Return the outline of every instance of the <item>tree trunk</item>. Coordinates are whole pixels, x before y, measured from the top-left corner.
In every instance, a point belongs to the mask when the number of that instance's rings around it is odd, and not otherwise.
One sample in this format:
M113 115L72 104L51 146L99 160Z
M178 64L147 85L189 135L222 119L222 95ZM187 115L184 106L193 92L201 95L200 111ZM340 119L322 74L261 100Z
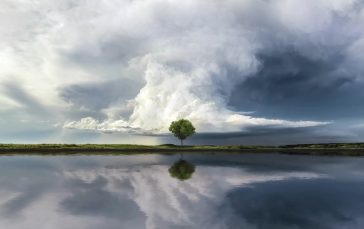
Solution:
M183 139L179 140L181 141L181 146L183 146Z

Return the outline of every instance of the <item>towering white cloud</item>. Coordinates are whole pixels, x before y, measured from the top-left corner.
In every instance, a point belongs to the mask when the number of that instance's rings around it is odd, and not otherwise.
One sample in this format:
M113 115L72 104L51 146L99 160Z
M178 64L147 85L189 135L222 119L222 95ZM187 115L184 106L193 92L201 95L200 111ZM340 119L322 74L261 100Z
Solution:
M255 74L263 66L258 57L262 53L280 52L281 48L291 47L312 60L326 60L339 51L344 58L343 64L332 72L333 77L348 72L357 80L362 79L360 62L363 36L362 30L364 13L361 2L353 0L290 1L286 0L272 1L233 0L225 1L190 0L184 1L141 0L133 1L98 1L94 0L80 1L15 1L5 0L0 3L2 21L7 23L0 27L0 46L1 50L0 75L1 105L6 108L7 114L15 114L17 118L26 115L29 120L41 119L30 109L24 109L30 104L15 94L13 85L51 112L47 115L51 121L65 123L64 127L102 131L138 131L165 132L170 121L179 118L190 118L201 131L239 131L256 126L300 127L320 125L327 122L300 121L260 118L238 112L228 106L229 98L235 86ZM89 106L95 97L88 96L94 91L66 94L68 87L99 87L117 82L127 84L128 80L138 82L139 88L126 86L119 90L129 90L127 99L122 91L113 93L111 98L103 98L101 106ZM96 91L108 95L108 86ZM85 99L77 100L82 95ZM88 99L87 103L80 102Z

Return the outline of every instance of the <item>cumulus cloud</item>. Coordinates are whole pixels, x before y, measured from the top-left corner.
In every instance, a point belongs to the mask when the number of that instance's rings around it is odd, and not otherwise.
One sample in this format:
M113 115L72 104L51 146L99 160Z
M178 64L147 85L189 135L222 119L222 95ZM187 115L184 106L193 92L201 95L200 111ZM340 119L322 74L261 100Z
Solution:
M87 118L82 118L80 121L76 121L70 122L64 125L65 128L74 129L86 130L90 130L104 132L121 132L138 133L142 131L142 130L138 128L134 128L130 127L128 123L122 120L112 121L107 121L101 122L91 117L85 117Z
M0 32L3 37L0 41L1 52L0 73L0 83L10 82L21 85L30 95L38 101L39 107L48 107L55 122L64 122L64 128L92 130L106 132L165 132L171 120L179 118L190 118L201 132L227 132L246 131L252 126L285 127L310 127L329 123L325 119L318 121L296 121L308 119L304 117L289 119L282 117L267 118L264 114L241 114L245 106L229 107L232 96L241 94L233 93L237 86L253 78L259 79L261 71L267 64L260 56L284 55L284 50L291 49L313 62L327 63L339 56L341 61L332 68L325 69L325 74L311 73L315 76L298 73L297 66L293 65L285 69L292 76L308 77L312 84L323 85L345 77L357 83L362 81L361 51L363 47L363 7L361 1L351 0L290 1L286 0L273 1L231 0L222 2L202 0L174 1L148 0L126 1L80 1L69 0L60 2L38 1L1 1L2 17L13 19L11 26L3 26ZM14 94L2 92L1 104L14 113L23 114L22 103ZM116 81L121 87L113 87ZM94 93L104 96L86 95ZM235 101L245 99L239 96Z

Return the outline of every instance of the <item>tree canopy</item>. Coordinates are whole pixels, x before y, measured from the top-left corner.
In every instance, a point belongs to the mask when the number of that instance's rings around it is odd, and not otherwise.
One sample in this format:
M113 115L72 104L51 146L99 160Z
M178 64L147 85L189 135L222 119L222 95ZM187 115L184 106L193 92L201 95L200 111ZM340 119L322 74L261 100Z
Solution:
M172 177L183 181L184 180L190 179L195 170L195 166L192 164L186 161L186 160L181 159L175 163L169 168L169 172Z
M195 133L195 128L192 123L188 120L184 119L181 119L177 121L173 121L170 125L169 130L170 131L174 134L174 136L181 140L181 145L183 145L183 140Z

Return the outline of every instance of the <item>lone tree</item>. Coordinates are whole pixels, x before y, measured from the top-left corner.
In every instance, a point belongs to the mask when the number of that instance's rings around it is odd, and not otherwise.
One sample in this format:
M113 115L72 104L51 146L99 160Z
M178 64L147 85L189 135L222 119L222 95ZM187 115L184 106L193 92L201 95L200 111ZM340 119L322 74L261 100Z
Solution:
M169 130L170 131L174 134L174 136L180 139L181 143L182 146L183 144L183 140L195 133L195 128L189 120L183 119L181 119L177 121L173 121L170 125Z
M172 177L180 180L183 181L191 178L193 173L195 172L195 166L191 163L190 163L185 160L181 159L175 163L169 168L169 172Z

